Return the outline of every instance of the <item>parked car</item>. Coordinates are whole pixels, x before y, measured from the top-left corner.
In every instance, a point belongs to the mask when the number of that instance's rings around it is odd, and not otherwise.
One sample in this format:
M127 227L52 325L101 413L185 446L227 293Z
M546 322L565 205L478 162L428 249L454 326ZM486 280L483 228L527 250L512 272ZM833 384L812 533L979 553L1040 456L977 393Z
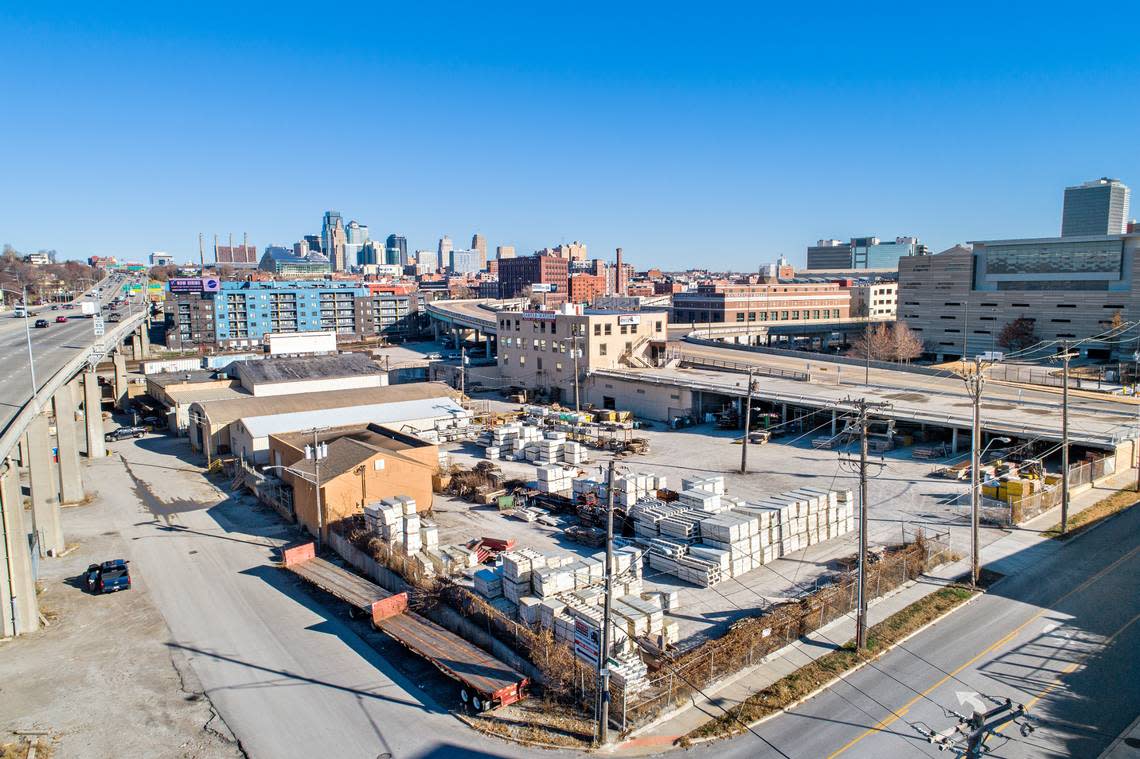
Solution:
M444 356L440 353L436 352L432 352L425 355L425 359L430 361L435 360L441 360Z
M88 592L99 594L109 593L121 590L129 590L131 586L131 580L127 561L120 559L90 565L85 574L85 584Z
M135 438L141 438L146 432L146 428L139 426L125 426L104 434L105 442L114 442L126 439Z
M49 326L47 319L37 319L34 325L37 328L46 328Z
M61 315L56 317L55 322L58 323L66 323L69 319L65 316Z

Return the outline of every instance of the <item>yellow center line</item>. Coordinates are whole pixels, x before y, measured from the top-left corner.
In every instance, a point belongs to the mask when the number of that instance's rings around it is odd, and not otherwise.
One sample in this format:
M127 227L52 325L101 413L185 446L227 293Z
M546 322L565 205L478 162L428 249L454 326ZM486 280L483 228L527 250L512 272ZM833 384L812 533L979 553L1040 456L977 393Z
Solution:
M865 738L886 728L905 715L914 704L927 696L950 679L988 654L1008 642L1034 621L1074 594L1082 591L1094 582L1140 551L1140 545L1130 551L1077 586L1051 602L1006 635L978 653L911 699L900 708L845 744L829 755L827 759L833 759L853 747Z
M1074 671L1086 659L1096 653L1105 649L1123 632L1140 619L1140 614L1136 614L1101 643L1098 648L1088 650L1079 655L1074 661L1065 666L1050 684L1037 693L1034 697L1024 704L1025 710L1027 711L1061 684L1061 677ZM1000 733L1008 723L1004 723L994 730Z

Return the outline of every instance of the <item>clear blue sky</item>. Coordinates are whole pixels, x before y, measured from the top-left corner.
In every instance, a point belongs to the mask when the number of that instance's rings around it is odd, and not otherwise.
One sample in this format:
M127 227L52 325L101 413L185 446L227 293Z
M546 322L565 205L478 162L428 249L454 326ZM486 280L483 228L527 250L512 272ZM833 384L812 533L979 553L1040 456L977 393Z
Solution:
M369 224L373 237L402 232L413 248L432 247L444 232L464 246L475 231L524 251L566 240L585 240L593 255L609 257L617 245L637 267L703 265L747 270L782 253L801 263L806 245L821 237L918 235L938 250L962 240L1058 234L1063 186L1105 175L1117 176L1140 192L1140 58L1131 3L913 3L868 11L853 3L574 4L572 11L489 3L254 4L250 3L9 3L0 9L0 240L24 249L55 248L71 259L97 253L139 258L156 249L196 259L198 233L247 233L259 247L317 231L325 208Z

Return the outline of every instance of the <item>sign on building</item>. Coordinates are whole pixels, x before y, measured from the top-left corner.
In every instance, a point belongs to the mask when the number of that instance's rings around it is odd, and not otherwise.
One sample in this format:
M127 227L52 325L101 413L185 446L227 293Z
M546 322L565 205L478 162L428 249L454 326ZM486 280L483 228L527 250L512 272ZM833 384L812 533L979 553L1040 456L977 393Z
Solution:
M640 315L634 314L618 315L618 322L619 326L636 325L640 323Z

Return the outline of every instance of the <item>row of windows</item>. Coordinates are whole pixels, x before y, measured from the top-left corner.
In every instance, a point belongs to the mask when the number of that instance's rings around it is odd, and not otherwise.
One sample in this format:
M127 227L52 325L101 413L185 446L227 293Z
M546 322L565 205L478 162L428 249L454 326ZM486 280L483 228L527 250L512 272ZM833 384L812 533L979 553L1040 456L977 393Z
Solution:
M802 315L802 319L816 319L839 318L839 309L814 309L808 310L779 311L767 312L747 312L747 321L767 321L800 320ZM745 322L745 312L736 312L736 322Z

